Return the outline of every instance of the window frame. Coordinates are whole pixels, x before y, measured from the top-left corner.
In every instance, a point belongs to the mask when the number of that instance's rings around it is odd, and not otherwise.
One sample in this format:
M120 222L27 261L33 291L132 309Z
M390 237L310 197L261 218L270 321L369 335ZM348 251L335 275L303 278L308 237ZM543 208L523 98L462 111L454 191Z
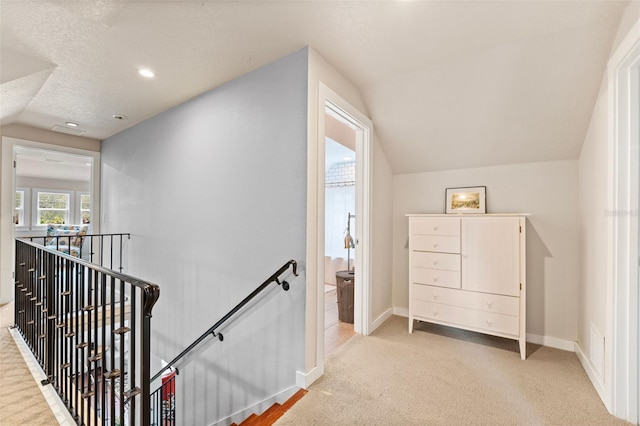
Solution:
M22 211L22 222L18 224L14 224L15 230L20 231L29 230L31 221L31 188L25 187L16 187L14 192L22 192L23 194L22 203L23 201ZM14 197L14 202L13 209L14 215L17 208L15 205L15 194Z
M32 221L32 229L37 230L46 229L48 224L40 224L40 217L39 194L65 194L68 198L66 213L65 224L74 224L74 191L69 191L50 189L34 188L32 195L33 210ZM46 211L53 210L59 211L61 209L41 209Z
M76 191L76 204L75 211L77 215L74 219L74 223L84 224L83 220L83 212L86 211L89 213L90 222L86 224L91 227L92 218L93 219L92 215L93 203L92 194L88 191ZM82 199L85 195L89 197L89 209L82 209Z

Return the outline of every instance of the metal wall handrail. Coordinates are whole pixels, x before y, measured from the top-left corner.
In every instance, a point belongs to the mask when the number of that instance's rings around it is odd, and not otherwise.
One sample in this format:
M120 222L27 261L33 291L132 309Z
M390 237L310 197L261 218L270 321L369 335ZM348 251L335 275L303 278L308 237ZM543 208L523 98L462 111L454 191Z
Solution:
M151 382L160 377L162 373L170 369L179 361L209 336L216 337L222 342L224 336L220 333L216 333L216 330L222 326L227 321L268 286L272 281L281 286L286 292L289 288L289 283L285 281L280 282L279 277L292 266L293 276L298 276L297 269L297 262L294 260L289 260L250 294L246 297L219 320L185 349L152 377Z

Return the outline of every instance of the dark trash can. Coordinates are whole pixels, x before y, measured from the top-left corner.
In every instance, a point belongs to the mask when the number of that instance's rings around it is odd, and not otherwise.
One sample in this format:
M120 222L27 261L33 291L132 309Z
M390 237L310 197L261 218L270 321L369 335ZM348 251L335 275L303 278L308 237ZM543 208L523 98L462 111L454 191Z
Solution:
M338 271L336 274L337 292L338 314L340 321L348 323L354 323L354 285L355 273L352 271Z

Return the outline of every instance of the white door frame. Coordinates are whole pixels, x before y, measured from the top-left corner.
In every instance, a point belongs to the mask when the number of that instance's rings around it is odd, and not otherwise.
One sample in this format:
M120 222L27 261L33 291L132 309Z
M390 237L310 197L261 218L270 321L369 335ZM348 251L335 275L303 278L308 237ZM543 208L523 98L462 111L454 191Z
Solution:
M355 270L364 272L355 274L354 291L354 331L359 334L368 335L370 330L369 311L370 304L364 302L369 300L370 287L362 284L370 281L370 273L369 268L365 266L369 258L370 242L369 221L370 221L368 204L370 180L364 178L370 176L368 171L370 167L365 158L369 158L367 151L367 140L370 127L370 123L362 123L363 117L357 118L327 97L324 110L329 109L356 127L356 148L355 152L356 162L356 188L355 224L356 230ZM324 295L324 262L325 245L323 240L322 246L318 248L320 269L319 273L323 278L321 282L322 294ZM322 167L317 169L323 171L317 180L321 185L322 197L325 197L324 160L322 158ZM321 142L322 150L326 152L326 135L324 135ZM319 310L322 314L323 334L324 338L324 308ZM325 134L325 126L321 126L319 133ZM324 296L321 301L324 307ZM325 211L324 204L321 211ZM365 238L359 237L366 234ZM324 219L320 223L324 225ZM324 236L324 226L322 230Z
M609 154L610 160L609 175L611 191L609 201L611 217L609 233L609 277L607 309L608 333L611 337L606 343L605 385L608 392L607 408L614 415L637 424L639 418L639 334L638 313L639 309L638 272L639 261L638 208L639 175L638 120L640 109L638 100L640 67L640 20L638 20L612 56L608 64L609 110L610 135Z
M85 156L92 158L92 228L94 233L99 233L100 215L100 152L93 151L3 136L1 154L0 221L0 304L11 302L14 298L13 291L13 275L15 250L14 237L14 226L12 221L15 196L15 171L13 165L15 158L15 151L17 147L25 147Z
M372 140L372 122L365 115L320 81L318 98L317 173L317 223L316 236L317 258L316 281L317 285L316 300L316 359L315 374L311 381L324 373L324 303L325 209L325 124L326 108L328 107L345 118L357 127L356 136L356 199L355 220L357 243L355 253L356 270L354 288L354 332L367 336L371 331L371 271L370 248L371 242L370 215L372 198L370 194L371 188Z

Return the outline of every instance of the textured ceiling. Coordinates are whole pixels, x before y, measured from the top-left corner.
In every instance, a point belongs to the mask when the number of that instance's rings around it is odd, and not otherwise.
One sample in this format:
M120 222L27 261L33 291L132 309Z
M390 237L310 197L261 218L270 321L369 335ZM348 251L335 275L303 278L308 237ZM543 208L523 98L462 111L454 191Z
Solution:
M101 140L232 79L308 45L314 49L359 88L378 137L395 173L402 173L578 158L617 27L626 2L606 1L507 1L497 2L475 1L371 1L155 1L88 0L84 1L0 0L0 124L19 123L49 129L73 120L81 126L72 132ZM145 80L136 73L139 67L151 67L157 78ZM115 120L114 115L125 115L127 120Z

